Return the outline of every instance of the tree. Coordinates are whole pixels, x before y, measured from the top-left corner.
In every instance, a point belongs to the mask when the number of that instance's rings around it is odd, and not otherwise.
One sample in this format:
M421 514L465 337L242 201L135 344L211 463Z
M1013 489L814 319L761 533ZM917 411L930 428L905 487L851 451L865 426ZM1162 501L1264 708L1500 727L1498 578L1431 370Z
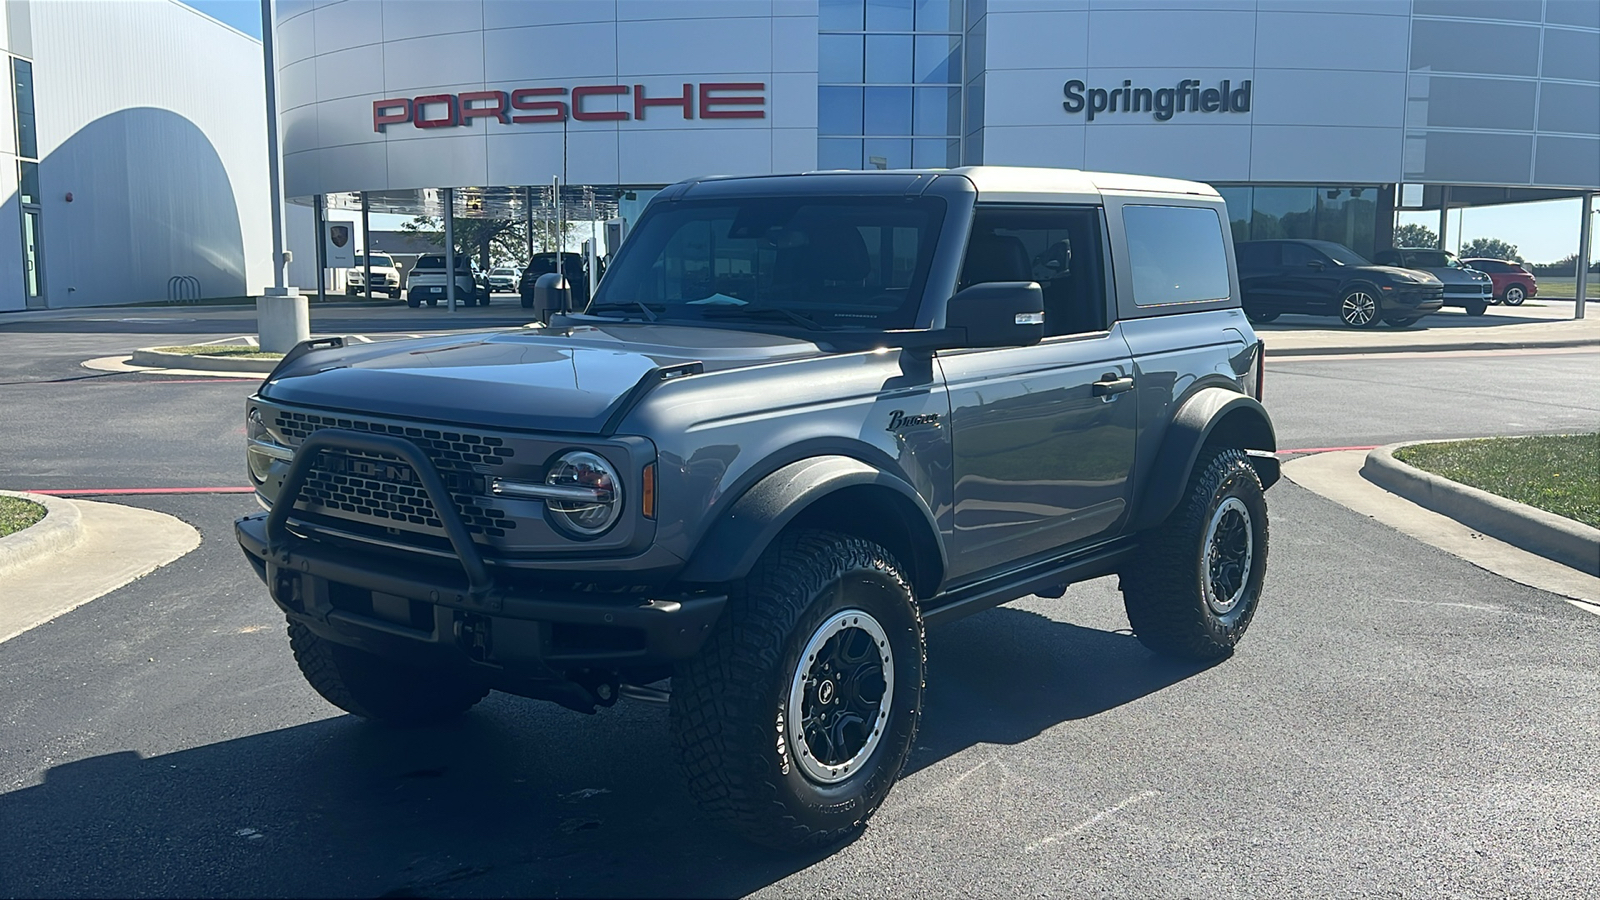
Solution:
M1432 230L1423 225L1408 223L1395 228L1393 238L1394 246L1399 247L1436 249L1439 245L1438 235Z
M1518 254L1518 248L1514 245L1496 238L1480 238L1472 239L1463 245L1458 255L1463 258L1481 258L1496 259L1519 263L1524 261Z
M481 269L488 270L497 261L515 263L519 268L527 263L528 251L527 229L524 222L517 220L462 217L454 220L453 233L457 254L475 256ZM442 250L444 246L443 218L439 217L419 216L401 225L403 231L423 237ZM533 222L533 246L535 252L555 249L553 238L554 229L549 221ZM578 233L577 222L567 221L565 230L569 244Z

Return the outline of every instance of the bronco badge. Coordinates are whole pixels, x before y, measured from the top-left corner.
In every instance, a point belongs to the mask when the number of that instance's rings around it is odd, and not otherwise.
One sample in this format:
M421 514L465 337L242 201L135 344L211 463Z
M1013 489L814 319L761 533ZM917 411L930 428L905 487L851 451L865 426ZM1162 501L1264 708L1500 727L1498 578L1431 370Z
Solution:
M889 423L885 430L894 431L911 426L922 425L939 425L939 415L935 413L916 415L905 415L902 410L891 411Z

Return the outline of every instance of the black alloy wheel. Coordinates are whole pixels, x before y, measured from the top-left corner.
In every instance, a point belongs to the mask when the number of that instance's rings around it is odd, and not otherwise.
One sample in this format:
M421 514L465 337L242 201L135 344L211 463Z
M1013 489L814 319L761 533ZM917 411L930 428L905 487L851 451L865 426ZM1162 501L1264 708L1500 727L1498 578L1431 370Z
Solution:
M1339 317L1347 326L1355 328L1369 328L1374 326L1381 320L1376 292L1364 287L1358 287L1347 292L1340 301Z

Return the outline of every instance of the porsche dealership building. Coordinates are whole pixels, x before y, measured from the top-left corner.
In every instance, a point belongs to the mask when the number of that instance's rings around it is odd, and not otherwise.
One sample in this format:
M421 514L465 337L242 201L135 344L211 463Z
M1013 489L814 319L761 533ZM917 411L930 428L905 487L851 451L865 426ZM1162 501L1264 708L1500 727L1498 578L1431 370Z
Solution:
M443 188L453 188L455 216L543 215L555 177L572 187L568 201L601 217L635 215L654 188L695 175L993 164L1088 168L1204 180L1223 191L1239 237L1304 236L1337 240L1365 253L1387 244L1395 209L1434 209L1572 196L1600 189L1600 4L1589 0L580 0L553 2L374 0L280 2L278 15L286 193L302 203L322 194L331 208L358 206L361 191L374 212L441 212Z

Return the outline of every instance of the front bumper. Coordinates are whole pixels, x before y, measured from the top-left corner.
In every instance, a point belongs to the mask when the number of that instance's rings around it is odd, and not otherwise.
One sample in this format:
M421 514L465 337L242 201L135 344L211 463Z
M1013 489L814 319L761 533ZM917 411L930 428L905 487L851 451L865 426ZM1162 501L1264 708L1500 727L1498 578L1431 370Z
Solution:
M1439 285L1407 284L1381 290L1381 310L1384 316L1399 315L1418 317L1437 311L1444 305L1443 288Z
M1481 286L1463 285L1450 285L1445 287L1443 293L1443 304L1454 307L1461 307L1473 304L1490 304L1495 299L1491 283L1485 282Z

